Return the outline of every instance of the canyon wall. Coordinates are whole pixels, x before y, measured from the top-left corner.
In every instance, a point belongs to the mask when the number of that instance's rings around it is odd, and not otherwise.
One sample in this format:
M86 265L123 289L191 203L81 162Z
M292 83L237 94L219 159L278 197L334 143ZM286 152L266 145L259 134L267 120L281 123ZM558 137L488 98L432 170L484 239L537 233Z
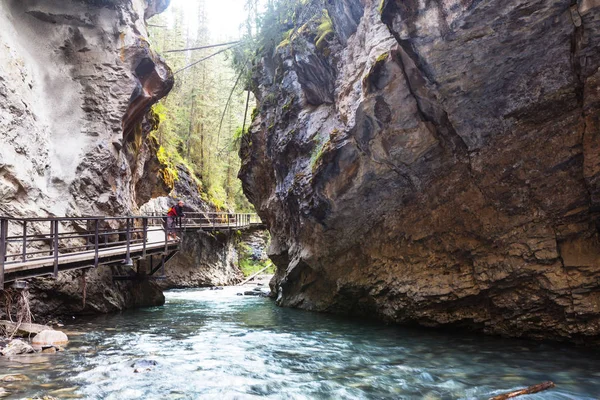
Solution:
M135 211L153 196L169 193L159 176L160 165L156 157L157 145L148 135L158 124L149 107L168 93L173 85L173 75L163 59L150 49L145 19L165 9L170 0L3 0L0 4L0 160L0 215L19 217L126 215ZM105 312L136 305L160 304L165 300L155 284L113 283L109 268L90 271L88 275L88 310ZM77 311L82 305L81 272L63 273L58 280L44 279L33 282L34 302L42 315L52 309L67 313ZM46 229L38 224L29 224L30 234Z
M304 15L288 39L254 65L254 91L259 102L259 110L241 150L244 190L272 232L270 255L279 269L271 284L279 305L322 311L372 316L391 322L466 328L500 335L600 343L600 243L598 238L600 193L600 2L591 0L329 0L325 16L317 6L310 17ZM324 40L319 26L329 15L334 31Z
M182 245L179 251L165 266L165 279L156 281L162 289L209 287L216 286L233 285L242 281L243 275L238 266L238 253L236 247L241 235L235 231L210 232L189 230L178 234L182 240ZM206 195L202 193L201 183L197 181L194 175L183 165L178 165L177 170L178 179L174 183L174 188L170 195L155 198L141 207L141 212L147 215L154 213L165 215L170 207L175 205L178 200L184 200L184 210L186 214L194 213L198 216L217 211L212 203L206 200ZM150 271L147 260L143 265L143 270Z

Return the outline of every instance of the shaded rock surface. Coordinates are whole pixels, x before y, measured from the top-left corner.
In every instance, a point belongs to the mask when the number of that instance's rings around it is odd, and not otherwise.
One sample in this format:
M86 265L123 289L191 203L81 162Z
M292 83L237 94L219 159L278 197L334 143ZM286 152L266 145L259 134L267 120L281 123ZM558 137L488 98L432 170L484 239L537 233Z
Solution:
M145 280L119 281L113 283L113 275L126 275L128 267L100 267L96 269L88 269L83 277L84 272L76 271L61 273L57 279L47 278L39 278L32 280L30 291L31 296L30 303L33 315L43 317L73 315L85 315L114 312L129 308L135 308L157 306L164 304L165 299L161 289L153 282ZM83 300L84 290L86 295L85 304Z
M190 231L184 233L182 237L183 242L180 252L167 263L165 269L166 279L157 283L164 288L186 288L234 285L242 281L243 275L238 266L238 255L235 244L238 239L236 232L214 232Z
M280 305L332 312L371 315L389 321L469 328L495 334L600 343L600 244L598 236L600 120L600 2L587 0L522 1L518 0L464 1L331 0L327 4L336 34L325 51L315 48L314 34L306 30L287 46L281 46L257 66L254 80L260 111L241 151L243 188L271 230L270 256L279 269L271 284ZM315 76L325 77L332 92L316 94L305 78ZM319 63L302 63L315 57Z

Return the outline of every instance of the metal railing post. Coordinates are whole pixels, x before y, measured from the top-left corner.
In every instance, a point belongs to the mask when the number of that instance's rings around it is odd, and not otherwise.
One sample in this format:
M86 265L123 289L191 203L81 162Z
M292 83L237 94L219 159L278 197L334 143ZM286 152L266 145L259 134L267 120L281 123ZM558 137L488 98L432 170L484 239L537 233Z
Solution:
M4 281L5 265L7 248L7 244L8 220L6 219L0 219L0 290L4 290Z
M128 266L132 266L132 264L130 254L131 235L130 230L131 232L131 221L129 217L127 217L126 220L126 254L125 265Z
M99 221L97 218L95 221L95 229L94 234L95 240L95 247L94 251L95 251L94 263L94 267L96 268L98 267L99 259Z
M171 218L167 216L167 219L165 225L165 244L164 253L167 253L168 249L169 230L169 218Z
M145 258L146 256L146 249L147 243L146 245L147 240L148 228L148 221L147 217L143 217L142 219L143 225L143 243L142 258Z
M54 264L54 277L57 278L58 276L58 260L59 256L58 247L58 234L59 228L58 230L59 221L55 219L54 223L53 238L53 242Z
M23 223L23 229L22 248L22 261L25 262L26 260L27 254L26 250L27 240L27 221L24 220Z

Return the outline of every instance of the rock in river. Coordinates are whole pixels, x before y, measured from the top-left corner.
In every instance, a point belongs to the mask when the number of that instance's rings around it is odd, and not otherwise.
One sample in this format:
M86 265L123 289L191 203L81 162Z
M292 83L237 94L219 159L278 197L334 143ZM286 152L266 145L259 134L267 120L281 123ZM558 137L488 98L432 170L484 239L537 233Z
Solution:
M50 330L45 330L36 335L32 340L32 344L35 346L43 346L64 345L68 343L68 339L67 335L60 331Z
M0 354L4 356L12 356L22 354L34 353L35 351L32 346L21 340L15 339L10 342L6 347L0 350Z

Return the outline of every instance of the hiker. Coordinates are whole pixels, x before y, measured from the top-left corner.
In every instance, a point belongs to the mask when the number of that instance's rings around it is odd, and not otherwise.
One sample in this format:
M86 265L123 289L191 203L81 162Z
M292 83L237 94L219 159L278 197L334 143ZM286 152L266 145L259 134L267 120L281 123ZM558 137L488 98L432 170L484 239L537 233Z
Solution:
M169 239L178 239L175 233L175 229L177 224L177 219L185 216L183 210L184 202L180 199L177 204L169 209L167 215L167 231Z

